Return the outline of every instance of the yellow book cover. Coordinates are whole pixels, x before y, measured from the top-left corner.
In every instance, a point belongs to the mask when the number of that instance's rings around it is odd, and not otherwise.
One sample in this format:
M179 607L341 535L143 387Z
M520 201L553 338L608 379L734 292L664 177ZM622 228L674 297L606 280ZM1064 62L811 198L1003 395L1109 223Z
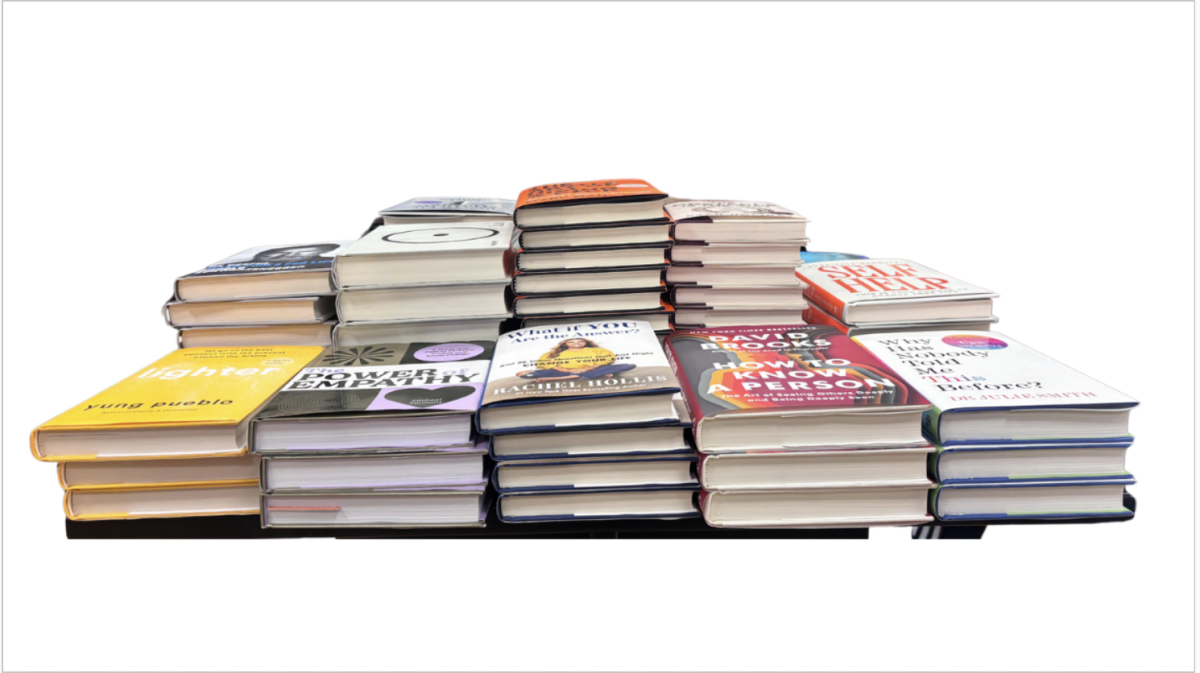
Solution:
M141 369L126 379L36 428L30 436L33 455L43 461L94 460L98 455L46 452L40 437L49 434L59 436L78 433L80 437L99 438L104 431L218 427L237 428L287 382L325 349L317 346L264 346L237 348L202 348L180 349ZM177 454L167 449L158 454L151 448L139 450L138 455L104 456L108 458L138 458L169 457ZM230 453L223 449L212 453Z

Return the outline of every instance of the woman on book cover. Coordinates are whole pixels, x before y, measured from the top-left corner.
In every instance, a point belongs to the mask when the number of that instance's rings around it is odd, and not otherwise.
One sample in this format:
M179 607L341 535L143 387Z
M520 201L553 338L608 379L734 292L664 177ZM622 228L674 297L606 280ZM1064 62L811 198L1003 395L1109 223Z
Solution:
M519 378L555 380L582 379L586 380L611 377L616 374L626 372L635 368L635 364L614 364L616 358L613 352L598 345L589 339L573 338L561 342L538 359L536 369L523 371L518 374Z

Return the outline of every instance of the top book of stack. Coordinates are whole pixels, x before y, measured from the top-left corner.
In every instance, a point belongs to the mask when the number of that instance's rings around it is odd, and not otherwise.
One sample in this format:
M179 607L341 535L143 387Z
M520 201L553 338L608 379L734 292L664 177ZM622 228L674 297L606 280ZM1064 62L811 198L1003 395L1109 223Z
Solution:
M417 222L442 221L490 221L511 219L516 205L514 201L506 199L471 197L417 197L380 211L384 224L407 224Z
M541 185L522 191L516 203L514 222L521 229L632 222L668 222L662 207L668 195L643 180L633 179L618 179Z

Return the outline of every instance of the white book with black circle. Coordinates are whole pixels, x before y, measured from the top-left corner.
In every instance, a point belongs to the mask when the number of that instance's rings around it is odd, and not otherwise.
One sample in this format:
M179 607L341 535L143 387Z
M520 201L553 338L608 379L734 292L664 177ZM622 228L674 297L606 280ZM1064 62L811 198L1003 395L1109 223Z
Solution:
M511 277L513 225L507 221L498 222L395 225L385 225L371 231L336 258L333 267L334 284L340 289L385 286L399 286L459 282L480 282L504 280Z

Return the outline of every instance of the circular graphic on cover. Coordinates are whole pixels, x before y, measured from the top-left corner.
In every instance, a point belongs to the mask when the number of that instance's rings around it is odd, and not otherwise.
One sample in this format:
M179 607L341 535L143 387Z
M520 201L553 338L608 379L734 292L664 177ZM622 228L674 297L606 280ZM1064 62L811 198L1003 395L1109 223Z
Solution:
M445 227L447 228L415 230L395 233L383 237L384 241L400 244L422 244L455 243L489 238L499 235L498 229L474 227Z
M420 349L413 353L413 357L423 362L446 362L463 360L475 357L484 352L484 348L475 344L465 343L446 343Z
M1008 344L1001 340L995 338L977 335L963 334L957 335L950 335L943 338L942 342L948 345L969 350L994 350L1006 348Z

